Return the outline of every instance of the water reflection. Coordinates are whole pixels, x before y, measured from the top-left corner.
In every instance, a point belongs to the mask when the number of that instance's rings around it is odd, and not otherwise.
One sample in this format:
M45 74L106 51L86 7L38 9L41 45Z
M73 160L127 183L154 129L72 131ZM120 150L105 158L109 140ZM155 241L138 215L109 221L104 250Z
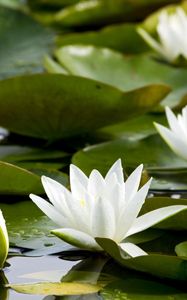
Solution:
M187 290L184 283L175 281L171 282L167 280L154 278L149 275L144 274L122 268L107 258L99 255L82 255L77 252L76 261L72 254L69 257L66 252L66 256L61 256L67 259L62 259L57 256L37 257L13 257L8 260L10 266L0 273L0 300L87 300L116 299L120 297L120 299L128 299L137 300L141 299L148 300L164 300L173 299L182 300L187 299ZM90 284L97 284L104 288L98 293L70 296L31 295L18 293L12 290L8 290L3 287L3 284L8 283L24 283L43 282L41 281L54 282L72 282ZM55 293L53 288L51 294Z

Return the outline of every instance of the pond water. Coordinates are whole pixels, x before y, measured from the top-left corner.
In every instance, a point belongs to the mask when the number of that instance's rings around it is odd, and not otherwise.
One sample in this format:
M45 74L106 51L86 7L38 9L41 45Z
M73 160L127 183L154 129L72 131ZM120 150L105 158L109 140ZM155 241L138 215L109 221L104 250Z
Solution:
M19 293L11 289L2 288L0 291L0 300L76 300L80 299L89 300L94 300L99 299L110 300L114 299L119 300L183 300L187 299L187 289L185 283L160 279L144 274L122 268L106 257L87 254L74 257L70 255L68 259L68 253L63 253L63 257L55 255L50 256L36 257L13 256L8 259L9 266L4 269L4 272L1 277L4 283L17 284L44 282L73 282L99 284L103 287L99 293L93 293L82 295L55 296L49 295L40 295L36 294L30 295ZM72 286L72 291L74 294L74 289Z
M17 256L9 258L8 261L9 265L10 263L10 267L5 268L4 274L8 283L12 284L16 284L36 282L41 281L39 282L46 281L59 281L78 261L68 261L60 259L58 256L54 256L34 257L35 258L29 257L23 257ZM42 300L46 297L37 295L31 295L21 294L9 289L6 294L4 292L4 298L0 298L2 300ZM39 280L33 278L27 274L35 274L36 277L39 277Z

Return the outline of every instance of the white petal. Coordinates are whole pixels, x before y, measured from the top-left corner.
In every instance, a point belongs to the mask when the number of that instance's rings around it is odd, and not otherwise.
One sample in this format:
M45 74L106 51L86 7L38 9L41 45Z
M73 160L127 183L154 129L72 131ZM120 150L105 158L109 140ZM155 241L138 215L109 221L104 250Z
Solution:
M132 198L133 198L137 191L139 187L140 182L143 168L143 164L142 164L140 165L139 165L127 179L125 183L125 196L127 204Z
M181 127L179 126L177 117L175 115L169 107L166 107L165 110L168 122L169 125L172 131L180 136L182 132L181 129Z
M94 238L89 235L85 233L74 229L69 228L66 228L62 229L57 229L50 231L54 234L66 242L75 246L78 247L90 250L94 250L99 251L101 250L100 246L95 242Z
M63 211L62 210L64 206L64 195L63 191L61 187L61 184L54 180L48 177L44 176L42 176L41 179L43 186L48 197L51 202L55 207L61 211Z
M70 181L71 191L74 196L81 199L83 196L84 198L84 193L87 188L88 183L88 179L86 175L77 167L75 165L71 164L70 167Z
M98 197L102 197L104 191L105 185L105 181L101 174L97 170L93 170L90 175L89 177L88 184L88 193L92 195L92 196L96 198Z
M107 185L103 198L107 200L106 201L110 203L113 208L114 214L115 212L116 220L124 207L125 203L125 185L123 184L119 184L115 179L115 174L112 175L114 175L114 179L108 187Z
M143 29L142 28L138 28L137 30L138 32L141 36L148 44L153 50L155 50L162 55L165 56L165 53L163 47L154 39Z
M136 219L133 225L130 229L128 233L128 236L142 231L155 225L163 220L164 220L186 209L187 209L187 206L183 205L172 205L174 206L163 207L147 213L141 216Z
M72 211L69 206L73 200L72 199L72 195L69 190L62 185L56 181L48 177L44 176L42 176L42 182L47 195L48 195L49 199L52 203L56 209L65 218L69 220L68 224L72 226L76 226L74 220L74 216L72 215Z
M124 210L121 215L117 224L116 230L117 232L116 237L116 241L120 242L122 240L127 236L127 233L133 224L136 218L140 211L142 206L144 203L150 186L152 179L150 179L136 194L132 200Z
M178 50L178 36L173 28L172 24L170 24L174 21L172 20L173 16L169 16L167 12L165 11L164 11L160 14L159 19L159 21L157 27L157 29L161 43L163 46L163 50L165 53L164 55L167 59L172 61L173 60L180 54Z
M29 196L32 200L44 213L45 214L55 223L60 226L65 227L63 226L68 226L68 220L64 218L64 216L60 213L58 212L56 208L45 200L40 197L33 194L30 194Z
M135 257L147 255L148 254L136 245L132 243L120 243L119 246L122 250L126 252L126 254L127 254L132 257Z
M178 155L185 159L187 159L187 144L180 139L182 137L179 137L176 135L171 131L167 128L159 124L155 123L154 124L155 126L158 131L162 137L172 150Z
M97 201L97 202L93 209L91 218L92 222L92 235L95 237L100 237L113 238L116 229L115 226L115 213L110 203L104 199L100 198Z
M68 208L71 213L72 214L68 217L69 223L70 225L65 227L67 227L76 228L74 229L82 230L87 233L90 234L90 212L89 212L91 205L88 205L90 204L86 202L90 200L90 198L81 199L77 199L71 196L73 195L67 190L65 192L66 200L68 207Z
M122 166L121 159L118 159L112 166L109 170L105 177L106 182L108 181L111 175L111 174L115 173L117 177L118 182L122 184L124 181L123 169Z

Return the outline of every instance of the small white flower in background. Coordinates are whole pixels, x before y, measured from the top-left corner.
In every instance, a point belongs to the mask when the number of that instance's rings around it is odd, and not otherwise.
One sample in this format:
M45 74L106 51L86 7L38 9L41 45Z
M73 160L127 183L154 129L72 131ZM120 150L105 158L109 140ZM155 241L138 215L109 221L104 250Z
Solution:
M52 220L62 228L51 231L56 235L65 241L73 245L91 250L98 251L102 250L93 237L100 237L109 238L115 241L129 255L133 257L148 254L132 243L126 242L126 238L134 234L142 231L154 225L164 219L184 209L184 206L180 205L161 208L138 217L141 208L144 203L151 183L151 179L142 187L138 190L142 173L143 165L138 166L135 170L124 183L123 171L120 158L112 166L104 178L97 170L93 170L88 178L79 168L74 165L70 165L70 178L71 192L59 183L47 177L42 176L42 182L47 195L52 204L38 196L31 194L30 197L37 206Z
M5 220L1 211L0 209L0 268L2 268L7 257L9 248L9 240L6 226L5 221Z
M187 38L186 40L187 32L187 16L185 12L182 8L177 8L175 13L170 14L166 11L162 11L160 15L158 20L157 31L160 41L160 43L153 38L142 28L138 28L138 32L149 45L166 59L170 62L173 62L179 58L180 56L187 60Z
M156 128L161 136L173 151L179 156L186 160L187 160L187 106L182 109L182 114L178 114L176 117L169 107L165 108L167 120L170 127L170 129L161 125L157 123L155 123Z

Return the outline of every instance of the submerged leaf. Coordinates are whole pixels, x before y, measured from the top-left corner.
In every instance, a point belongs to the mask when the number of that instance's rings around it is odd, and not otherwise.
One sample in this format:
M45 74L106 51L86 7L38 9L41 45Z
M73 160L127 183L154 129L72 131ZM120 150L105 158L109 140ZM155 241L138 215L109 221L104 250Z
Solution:
M24 284L18 285L20 284L10 284L6 286L20 293L36 295L70 295L89 294L98 292L101 288L100 286L86 283L69 282L57 283L53 283L43 282L45 283Z

